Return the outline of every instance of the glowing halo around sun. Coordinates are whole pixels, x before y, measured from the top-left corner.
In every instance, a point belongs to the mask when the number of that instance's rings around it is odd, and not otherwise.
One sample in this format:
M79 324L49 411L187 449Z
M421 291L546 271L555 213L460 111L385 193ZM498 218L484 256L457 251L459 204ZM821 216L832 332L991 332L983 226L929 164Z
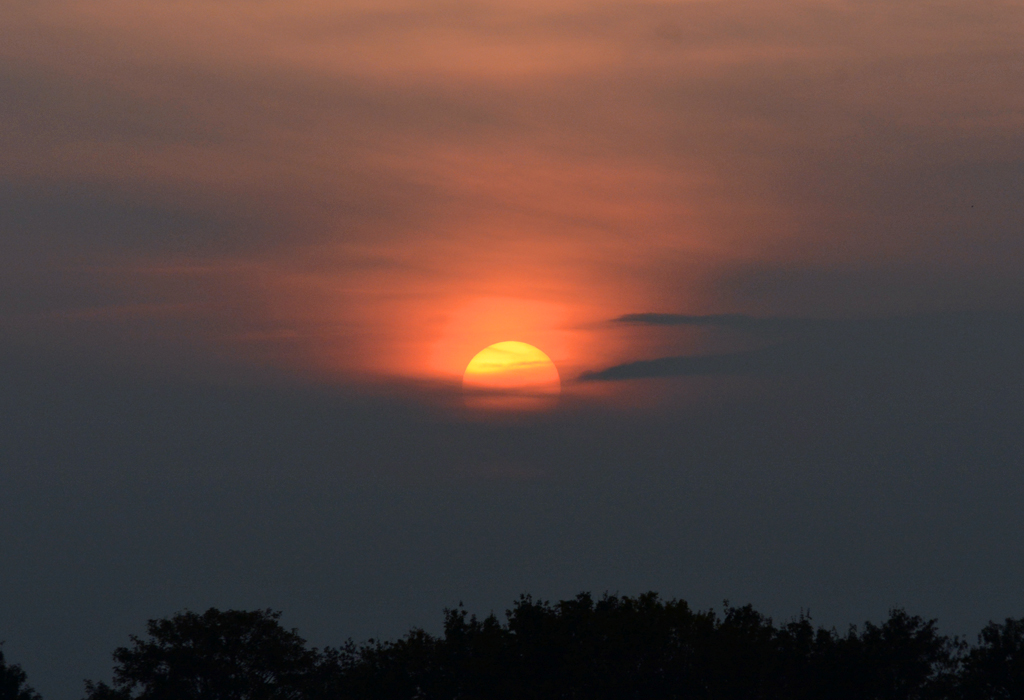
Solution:
M542 410L555 404L561 391L561 382L556 366L546 354L534 346L519 341L504 341L488 346L476 354L468 364L463 375L463 391L466 403L470 408L513 410Z

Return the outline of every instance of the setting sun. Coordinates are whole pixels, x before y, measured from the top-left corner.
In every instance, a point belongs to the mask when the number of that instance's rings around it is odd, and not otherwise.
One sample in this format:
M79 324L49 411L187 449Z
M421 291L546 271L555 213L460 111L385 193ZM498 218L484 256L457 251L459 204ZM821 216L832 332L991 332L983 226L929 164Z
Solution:
M554 364L546 354L534 346L519 341L505 341L488 346L475 355L466 367L463 377L463 388L467 396L467 402L473 407L540 407L540 402L547 403L559 394L561 389L560 377ZM533 399L524 403L523 399Z

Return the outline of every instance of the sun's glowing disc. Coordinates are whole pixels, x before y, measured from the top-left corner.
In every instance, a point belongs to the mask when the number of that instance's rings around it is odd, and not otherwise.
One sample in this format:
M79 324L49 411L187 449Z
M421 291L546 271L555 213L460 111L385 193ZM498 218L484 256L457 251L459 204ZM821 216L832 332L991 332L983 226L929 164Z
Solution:
M493 408L542 408L550 404L561 392L560 378L556 367L547 355L532 345L516 341L505 341L488 346L475 355L466 367L463 377L463 387L468 404L474 407Z

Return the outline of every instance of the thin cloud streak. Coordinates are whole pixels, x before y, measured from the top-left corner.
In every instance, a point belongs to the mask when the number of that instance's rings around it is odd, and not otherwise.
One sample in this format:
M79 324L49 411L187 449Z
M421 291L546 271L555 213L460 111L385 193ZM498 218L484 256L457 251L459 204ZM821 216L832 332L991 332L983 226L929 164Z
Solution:
M710 326L777 335L790 334L789 339L774 338L772 345L751 350L693 356L670 356L624 363L601 370L584 372L577 379L581 382L594 382L713 375L764 376L787 373L837 372L842 373L879 373L923 362L945 362L955 368L951 374L978 372L1019 376L1022 372L1016 359L1024 350L1024 314L954 313L880 319L789 319L755 318L738 314L699 316L675 314L640 313L621 316L613 322L652 326Z
M778 318L760 318L744 314L726 314L694 315L663 313L636 313L623 315L611 320L615 324L645 326L686 326L734 329L751 332L768 333L809 331L822 330L840 324L850 325L853 321L840 321L824 319Z

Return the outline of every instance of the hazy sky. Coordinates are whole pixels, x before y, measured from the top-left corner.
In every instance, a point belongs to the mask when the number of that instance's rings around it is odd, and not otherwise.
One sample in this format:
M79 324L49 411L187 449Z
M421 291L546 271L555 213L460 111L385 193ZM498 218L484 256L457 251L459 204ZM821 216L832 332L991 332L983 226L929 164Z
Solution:
M545 597L654 589L704 608L727 598L784 618L807 608L824 625L878 619L894 604L941 621L949 633L973 632L990 618L1022 615L1024 451L1024 6L1015 2L738 1L474 2L267 0L4 0L0 27L0 640L48 700L80 698L82 677L108 677L110 651L152 618L188 607L274 607L318 645L439 626L441 608L463 600L476 611L502 610L522 591ZM557 409L530 415L483 416L463 408L458 380L477 350L507 339L536 344L556 362L564 387Z

